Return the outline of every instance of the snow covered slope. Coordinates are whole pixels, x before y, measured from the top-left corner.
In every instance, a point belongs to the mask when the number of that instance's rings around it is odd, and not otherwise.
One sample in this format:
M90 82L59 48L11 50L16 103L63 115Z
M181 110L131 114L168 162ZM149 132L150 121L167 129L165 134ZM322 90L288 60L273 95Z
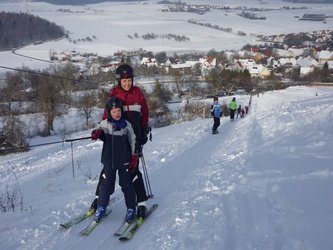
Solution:
M233 122L223 117L219 135L211 135L212 119L187 122L153 130L153 140L145 146L144 152L154 197L149 203L158 203L159 207L129 242L120 242L113 234L120 225L125 213L125 207L121 192L118 187L114 195L120 199L113 207L113 213L88 237L79 237L79 232L85 223L79 224L66 232L59 229L59 223L85 210L93 199L97 180L88 177L96 177L101 168L99 163L102 143L88 140L73 143L74 169L74 179L72 175L71 150L69 143L34 148L29 152L0 157L1 193L16 186L22 193L24 208L21 212L18 204L15 212L0 213L0 249L143 249L236 249L240 250L253 249L313 249L330 250L333 245L333 195L333 88L316 87L293 87L285 90L269 92L259 96L253 96L249 114ZM90 130L74 134L72 138L90 135ZM244 102L248 101L248 95L236 99Z

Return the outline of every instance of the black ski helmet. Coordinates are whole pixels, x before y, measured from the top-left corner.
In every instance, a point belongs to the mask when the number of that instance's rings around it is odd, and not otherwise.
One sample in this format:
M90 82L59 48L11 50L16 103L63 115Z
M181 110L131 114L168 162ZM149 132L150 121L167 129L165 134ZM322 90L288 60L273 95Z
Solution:
M133 69L132 67L127 64L123 64L119 66L118 66L116 70L116 78L118 81L122 79L134 78Z
M111 118L110 111L111 109L116 108L120 108L122 113L122 117L123 115L123 105L122 101L113 96L109 98L106 104L107 116L108 119Z

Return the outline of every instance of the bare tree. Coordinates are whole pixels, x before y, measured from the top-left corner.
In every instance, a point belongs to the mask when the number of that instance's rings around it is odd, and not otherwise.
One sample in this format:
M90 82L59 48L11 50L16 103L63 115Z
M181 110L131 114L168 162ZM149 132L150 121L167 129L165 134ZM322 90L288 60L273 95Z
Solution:
M12 105L14 101L18 101L20 99L23 81L20 74L15 74L7 73L6 78L6 87L4 87L1 91L1 99L8 104L8 111L11 115L12 111Z
M94 91L89 91L85 93L82 98L81 97L78 104L80 111L80 113L85 117L86 121L86 126L88 129L89 125L89 120L91 117L92 112L97 103L97 99L96 94Z
M165 88L157 81L156 82L156 83L152 93L149 95L147 95L147 102L149 109L151 119L152 117L155 121L155 126L162 126L166 125L170 123L170 119L169 118L170 112L166 104L166 102L170 100L171 98L171 94L169 90Z
M18 152L27 150L27 143L25 137L24 130L24 126L23 124L18 117L13 115L8 115L10 116L4 116L2 120L3 124L3 130L2 132L0 131L1 135L2 134L3 142L1 143L5 143L8 147L3 153L0 149L0 154L4 154L14 152Z
M46 136L50 135L53 130L53 122L56 116L62 113L60 102L61 98L60 89L59 83L56 78L46 76L42 76L42 81L39 86L37 92L37 98L38 100L37 109L43 116L46 122L44 130L42 135ZM66 107L62 107L63 109Z
M222 74L221 76L221 72L216 68L213 68L209 73L206 78L208 85L208 86L210 93L215 95L222 91L224 87L223 84L224 80Z
M182 85L181 78L183 74L178 70L180 69L171 69L170 72L170 74L173 78L175 83L176 89L176 91L179 97L180 97L181 93Z

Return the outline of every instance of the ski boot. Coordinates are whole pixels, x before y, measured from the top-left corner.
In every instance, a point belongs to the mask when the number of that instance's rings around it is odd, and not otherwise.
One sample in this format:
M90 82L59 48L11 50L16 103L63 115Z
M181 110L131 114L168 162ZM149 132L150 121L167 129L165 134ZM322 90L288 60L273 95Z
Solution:
M98 205L95 213L95 218L93 219L97 222L99 222L104 216L106 211L106 207L104 206Z
M143 218L143 220L146 216L147 212L147 208L145 204L140 204L139 202L137 210L137 217L139 218Z
M127 211L125 219L126 222L129 223L133 222L136 217L135 209L133 209L129 208L128 210L127 208Z

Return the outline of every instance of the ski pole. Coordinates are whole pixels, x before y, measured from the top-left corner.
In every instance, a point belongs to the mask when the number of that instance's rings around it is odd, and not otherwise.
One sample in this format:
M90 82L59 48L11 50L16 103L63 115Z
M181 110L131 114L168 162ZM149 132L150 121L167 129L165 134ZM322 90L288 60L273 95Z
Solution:
M72 139L67 139L63 142L69 142L76 141L80 140L91 139L91 136L86 136L88 137L84 137Z
M87 136L89 137L76 138L72 139L68 139L59 141L55 141L51 142L37 144L31 145L26 145L24 148L23 146L19 147L14 147L3 149L0 151L5 151L18 150L23 149L36 147L41 146L43 146L55 144L67 142L71 142L81 140L87 139L91 139L91 136Z
M52 142L44 143L32 145L27 145L27 147L34 147L48 145L60 143L69 142L81 140L89 139L92 137L90 136L86 137L72 139L68 139L60 141L56 141Z
M155 196L152 193L152 191L149 179L148 173L145 162L143 155L142 155L141 159L143 171L144 173L144 178L147 189L147 194L148 198L152 198Z

